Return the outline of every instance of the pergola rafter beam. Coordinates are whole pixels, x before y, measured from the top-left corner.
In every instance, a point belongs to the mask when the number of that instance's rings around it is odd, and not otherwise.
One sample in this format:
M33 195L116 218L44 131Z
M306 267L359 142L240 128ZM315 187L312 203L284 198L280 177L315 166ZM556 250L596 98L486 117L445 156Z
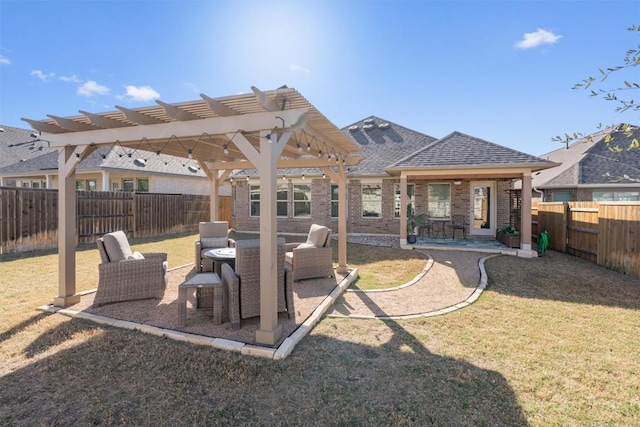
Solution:
M58 126L40 121L24 118L20 119L26 122L35 130L52 134L62 134L70 132L70 131L62 128Z
M224 117L238 115L239 113L216 100L204 94L200 94L201 98L207 102L208 108L219 116Z
M162 107L167 115L177 120L182 121L188 121L200 119L201 117L195 115L188 112L184 111L173 105L164 102L156 99L156 103Z
M134 123L141 125L148 125L166 123L166 122L161 120L133 110L117 105L114 107L124 113L126 118Z
M118 129L104 129L59 135L53 135L49 137L53 146L76 145L82 145L92 141L95 145L110 144L118 140L123 145L137 144L144 139L151 141L168 139L173 135L181 135L182 140L194 139L206 132L212 135L229 133L233 134L239 129L249 132L254 132L266 129L273 129L282 123L273 112L263 112L222 118L216 117L187 121L164 122L152 125L141 125ZM296 122L301 115L305 113L305 108L282 111L277 114L283 116L287 122Z
M116 128L127 127L131 125L124 122L119 121L106 117L81 110L78 111L84 115L95 125L102 128Z
M101 128L95 126L79 122L66 118L64 118L48 114L47 116L54 120L59 126L65 129L72 131L79 132L96 130Z

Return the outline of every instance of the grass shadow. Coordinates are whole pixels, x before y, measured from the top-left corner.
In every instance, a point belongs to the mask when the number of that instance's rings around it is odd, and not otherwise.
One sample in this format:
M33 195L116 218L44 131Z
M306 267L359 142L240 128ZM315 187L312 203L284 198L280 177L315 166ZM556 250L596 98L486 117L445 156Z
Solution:
M0 343L8 340L15 335L21 332L31 326L52 315L51 313L39 312L18 324L13 326L9 329L0 333Z
M452 425L466 426L487 425L528 425L512 389L501 375L460 360L431 353L414 337L395 322L377 322L379 334L392 335L388 341L374 345L346 341L336 338L351 324L329 320L326 329L336 333L315 334L304 339L290 357L281 362L255 358L108 327L90 335L96 325L75 319L55 327L30 353L45 354L45 348L57 345L60 337L78 335L86 337L73 346L56 351L0 378L0 425L89 425L93 424L146 425Z

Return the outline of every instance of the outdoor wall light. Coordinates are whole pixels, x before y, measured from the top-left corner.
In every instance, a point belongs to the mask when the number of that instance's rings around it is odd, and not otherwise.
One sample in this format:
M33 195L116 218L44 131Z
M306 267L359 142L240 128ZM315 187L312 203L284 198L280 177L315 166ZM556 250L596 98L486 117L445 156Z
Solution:
M457 186L461 185L462 181L460 180L455 180L454 179L453 184Z

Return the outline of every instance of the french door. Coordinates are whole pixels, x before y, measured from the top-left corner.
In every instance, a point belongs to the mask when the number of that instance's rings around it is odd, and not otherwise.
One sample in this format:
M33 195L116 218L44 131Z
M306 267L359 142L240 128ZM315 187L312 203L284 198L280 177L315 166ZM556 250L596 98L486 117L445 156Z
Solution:
M496 183L493 181L471 181L471 200L472 208L470 225L471 235L480 235L495 236L497 228L497 206Z

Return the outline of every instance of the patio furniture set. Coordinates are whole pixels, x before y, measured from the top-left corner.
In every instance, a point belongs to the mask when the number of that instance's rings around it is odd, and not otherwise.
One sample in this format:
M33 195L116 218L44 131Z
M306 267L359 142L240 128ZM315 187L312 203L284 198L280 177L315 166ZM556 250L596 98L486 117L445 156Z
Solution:
M188 297L195 292L195 309L212 311L214 325L229 321L234 329L240 328L242 320L260 315L260 239L234 240L229 237L228 223L224 221L199 223L199 238L195 243L195 264L194 273L178 286L178 326L185 327L187 323ZM126 235L122 230L103 235L97 242L102 261L99 267L99 283L94 302L95 306L114 302L152 298L161 299L167 287L167 253L141 253L132 251ZM293 313L293 282L311 278L334 277L331 243L331 229L313 223L304 243L285 243L284 237L277 239L278 288L278 312L290 317Z
M447 226L449 226L451 233L451 238L455 241L456 231L461 231L464 239L467 239L467 222L464 215L453 215L449 221L433 219L427 214L423 214L418 216L420 217L418 231L418 236L425 237L426 232L426 237L447 239Z

